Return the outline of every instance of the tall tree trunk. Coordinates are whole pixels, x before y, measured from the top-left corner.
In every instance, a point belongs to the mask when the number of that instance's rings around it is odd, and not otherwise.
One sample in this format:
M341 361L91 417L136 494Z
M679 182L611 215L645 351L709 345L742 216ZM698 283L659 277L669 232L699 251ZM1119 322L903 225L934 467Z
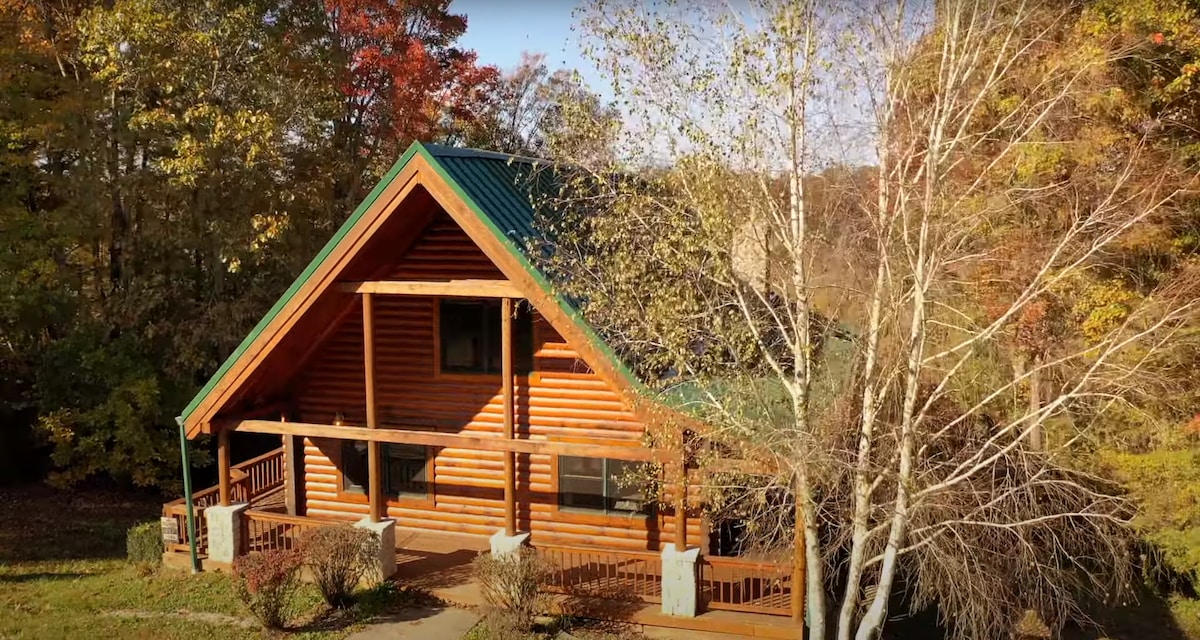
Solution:
M1036 451L1040 451L1044 449L1043 434L1043 424L1039 417L1041 406L1041 372L1040 367L1043 359L1039 356L1033 356L1029 376L1028 405L1029 416L1036 422L1029 432L1029 443L1031 448Z
M788 8L788 59L791 81L788 92L787 117L790 137L786 142L789 153L788 214L787 247L790 260L791 319L793 332L791 388L797 435L800 440L796 499L801 506L805 520L806 587L807 617L810 640L824 640L826 633L826 613L822 556L819 535L818 521L805 446L811 437L810 410L813 354L817 350L812 333L812 313L807 269L808 219L804 180L807 148L807 101L812 71L811 65L814 52L813 9L810 1L801 6ZM803 60L798 63L796 55L803 55Z
M1031 449L1039 451L1044 448L1042 423L1036 419L1041 407L1041 374L1040 367L1043 359L1039 356L1027 356L1019 351L1013 358L1014 379L1019 380L1027 377L1027 415L1036 422L1029 430L1027 440ZM1014 388L1019 392L1020 387L1018 383Z
M110 135L107 164L110 205L108 251L109 291L117 291L123 288L124 270L124 251L129 221L122 194L121 139L120 111L117 104L115 91L111 96L110 109Z

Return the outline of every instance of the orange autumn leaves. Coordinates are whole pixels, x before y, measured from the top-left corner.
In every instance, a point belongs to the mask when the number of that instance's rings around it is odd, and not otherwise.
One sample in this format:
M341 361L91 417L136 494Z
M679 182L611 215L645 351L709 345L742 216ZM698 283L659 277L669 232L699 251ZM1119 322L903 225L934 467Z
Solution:
M354 120L366 126L383 148L399 147L414 139L436 139L448 123L472 119L500 77L495 66L479 66L476 53L451 46L467 29L467 17L448 13L448 2L437 0L325 0L325 10L336 45L344 60L338 85Z

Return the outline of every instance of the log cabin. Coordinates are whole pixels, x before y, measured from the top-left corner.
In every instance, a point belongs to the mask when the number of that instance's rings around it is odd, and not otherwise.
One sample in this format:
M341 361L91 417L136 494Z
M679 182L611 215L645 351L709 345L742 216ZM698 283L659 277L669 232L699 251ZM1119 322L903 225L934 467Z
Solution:
M330 522L348 522L380 532L380 573L394 574L396 542L414 530L451 541L472 537L493 554L529 544L556 566L555 588L601 596L605 588L661 605L663 614L684 618L722 609L799 619L802 566L728 557L699 505L689 501L687 462L679 450L649 450L645 445L647 431L673 424L639 382L540 271L528 247L536 232L531 190L545 187L536 161L496 153L414 143L181 413L178 423L186 438L216 437L219 484L164 506L163 528L168 556L197 546L204 561L217 567L248 551L292 546L304 530ZM229 442L240 433L274 434L282 441L279 450L233 465ZM620 480L633 466L659 462L665 489L655 500Z

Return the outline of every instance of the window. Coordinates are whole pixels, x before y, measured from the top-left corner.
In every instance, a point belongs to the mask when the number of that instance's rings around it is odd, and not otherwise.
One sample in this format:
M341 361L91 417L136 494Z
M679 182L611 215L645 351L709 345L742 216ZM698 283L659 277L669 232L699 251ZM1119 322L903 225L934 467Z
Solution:
M490 374L498 375L502 372L501 305L499 300L474 301L456 300L441 300L439 310L440 370L447 373ZM527 304L518 304L513 324L514 332L514 368L518 374L527 374L532 368L532 315Z
M425 498L427 494L427 471L428 459L426 447L418 445L406 445L384 444L382 454L384 471L383 486L386 495Z
M746 548L748 533L747 521L743 519L722 519L710 528L710 553L717 556L734 557L743 555L748 549Z
M640 488L627 485L626 481L629 474L638 470L640 463L600 458L558 456L558 494L560 507L571 510L592 511L604 513L649 513L649 506Z
M342 441L341 457L343 481L343 491L357 493L366 493L369 479L367 452L367 443L363 441Z
M425 498L427 494L427 482L428 454L425 446L384 443L382 447L382 482L385 495L394 497ZM367 453L367 443L362 441L344 441L342 448L343 491L348 492L365 494L369 481Z

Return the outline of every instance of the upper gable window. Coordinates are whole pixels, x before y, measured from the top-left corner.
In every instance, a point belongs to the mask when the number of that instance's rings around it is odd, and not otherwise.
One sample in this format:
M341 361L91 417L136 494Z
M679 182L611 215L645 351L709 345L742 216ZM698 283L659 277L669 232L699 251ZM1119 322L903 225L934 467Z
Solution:
M439 337L440 371L445 373L498 375L502 373L502 358L501 319L502 307L499 300L471 300L441 299L439 303ZM516 374L526 374L531 371L533 358L532 319L528 305L518 302L513 323L514 367Z

